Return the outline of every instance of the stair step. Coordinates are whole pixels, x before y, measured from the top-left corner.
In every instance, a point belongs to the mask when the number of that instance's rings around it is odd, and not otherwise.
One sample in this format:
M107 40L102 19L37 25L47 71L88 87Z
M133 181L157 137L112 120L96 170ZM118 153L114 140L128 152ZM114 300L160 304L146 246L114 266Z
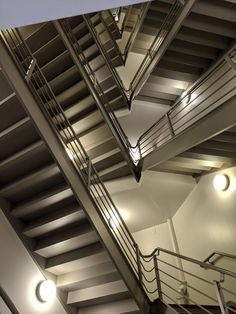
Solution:
M118 280L113 282L88 288L76 290L77 291L71 291L68 293L68 297L67 304L81 306L79 307L90 306L96 304L100 304L102 303L109 302L122 299L124 298L128 298L130 296L129 292L127 288L122 280Z
M90 95L88 95L81 100L75 103L69 107L65 109L65 113L67 118L72 121L85 115L97 108L95 104L95 102L92 96Z
M26 216L32 215L34 213L39 211L42 212L46 208L59 202L67 198L72 197L73 193L70 188L66 185L64 185L51 189L48 191L38 195L38 196L29 200L25 202L20 203L16 206L13 208L12 213L13 216L19 218L23 218Z
M97 56L89 62L89 64L92 70L95 72L102 68L103 67L107 66L106 65L103 57L101 57L103 56L99 54L98 56Z
M5 159L11 155L33 143L39 139L39 138L38 134L31 121L29 117L25 117L25 118L12 125L0 133L0 148L1 146L0 160L4 160ZM11 143L11 145L8 144Z
M59 75L63 73L68 69L74 66L73 60L71 58L67 49L60 54L58 54L55 58L51 60L43 66L41 68L47 80L50 81Z
M45 44L45 45L40 47L37 51L34 52L34 55L40 67L42 66L42 67L46 65L48 63L66 50L66 49L58 33L56 36L46 43Z
M134 300L130 298L126 298L118 301L115 301L103 304L85 307L81 308L79 313L82 314L118 314L116 313L123 314L142 314L139 310L137 305Z
M40 236L43 234L47 233L64 226L70 224L74 222L78 222L85 218L85 215L82 209L76 204L71 204L71 205L61 208L50 213L47 213L42 216L31 221L26 224L24 230L24 234L29 237L31 237L31 238Z
M0 101L0 117L4 117L4 119L1 119L0 128L0 133L2 132L6 129L20 121L26 117L26 113L19 101L15 93L11 93L11 94L7 96L7 97Z
M107 154L107 152L111 151L117 148L117 144L115 139L113 138L111 138L104 142L101 142L99 145L94 148L87 150L87 152L91 159L95 161L93 162L99 162L100 160L100 156Z
M35 170L52 161L51 156L45 145L41 140L35 143L12 155L6 159L0 162L0 172L1 182L6 184L11 182L23 176L27 173Z
M46 270L53 273L53 274L58 275L72 272L73 271L90 267L97 265L101 263L104 263L110 260L107 252L105 251L100 242L97 242L84 247L52 257L47 259L46 264Z
M88 95L88 90L86 85L84 81L83 80L79 82L70 87L58 95L56 97L57 101L61 104L62 107L66 107L74 103L80 101L78 100L82 99Z
M88 60L89 61L96 57L99 53L99 51L96 44L95 43L91 45L91 46L84 50L84 54L85 56Z
M105 263L82 269L84 271L78 270L58 276L56 284L58 288L68 291L74 291L72 290L82 289L90 287L95 286L120 279L120 276L112 261Z
M59 168L54 164L49 165L34 172L24 176L24 177L17 180L0 189L0 196L14 202L19 202L23 200L33 196L49 188L53 185L56 185L62 183L64 179L63 178Z
M13 92L11 87L4 75L4 74L1 70L0 68L0 88L1 92L0 97L0 105L1 107L1 103L4 102L4 98L5 99L11 95L12 93Z
M74 64L73 66L69 68L62 73L57 76L52 80L49 83L55 95L57 95L67 89L81 80L81 78L77 68Z
M122 161L112 166L108 167L105 169L101 171L99 171L99 176L103 177L104 176L114 171L116 171L127 166L127 162L126 161Z
M95 111L89 113L85 116L79 120L75 122L74 120L73 125L73 129L75 130L76 134L82 134L89 133L91 129L96 128L96 125L98 125L102 122L104 122L103 118L99 110L95 110Z
M35 249L36 253L47 258L62 254L67 252L73 250L86 246L93 243L96 243L98 239L96 234L89 223L88 222L81 224L82 223L77 223L66 226L66 229L64 228L50 232L38 240Z
M32 25L24 27L23 30L21 28L21 33L26 42L32 51L33 52L37 51L41 47L45 45L45 43L46 43L55 37L57 33L56 30L51 22L47 22L40 25Z
M97 147L106 142L112 138L112 135L109 130L107 125L103 124L97 128L94 130L93 130L88 134L79 137L82 144L86 150L90 150Z

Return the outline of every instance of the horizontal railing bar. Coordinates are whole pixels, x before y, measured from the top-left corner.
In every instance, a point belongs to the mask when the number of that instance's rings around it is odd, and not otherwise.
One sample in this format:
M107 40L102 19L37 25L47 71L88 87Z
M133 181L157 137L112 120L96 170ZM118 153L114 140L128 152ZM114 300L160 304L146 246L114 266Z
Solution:
M198 307L202 309L205 312L209 314L214 314L214 313L208 310L203 306L194 301L194 300L187 295L184 295L183 297L182 293L177 290L162 280L160 278L160 282L169 288L174 291L179 295L182 297L186 298L188 300L194 304Z
M195 288L186 282L181 281L180 279L176 278L168 273L167 273L159 268L158 267L159 272L160 272L173 279L178 282L182 284L184 284L191 289L202 295L211 300L217 303L218 301L212 297L199 290L196 288Z
M198 276L185 270L171 264L167 262L162 260L159 258L157 258L158 261L167 265L175 269L179 270L179 271L184 273L195 278L204 282L210 285L214 285L213 284L212 282Z
M232 277L236 278L236 273L235 273L219 267L205 263L193 258L188 257L165 249L164 248L156 247L158 248L154 249L152 253L148 255L142 255L143 258L148 258L152 256L157 253L162 252L179 258L184 260L195 264L207 269L210 269L216 271L216 272L231 276Z
M218 255L224 257L233 258L231 259L236 259L236 255L231 254L219 251L215 251L211 253L203 262L205 262L205 263L210 261L210 260L214 255Z

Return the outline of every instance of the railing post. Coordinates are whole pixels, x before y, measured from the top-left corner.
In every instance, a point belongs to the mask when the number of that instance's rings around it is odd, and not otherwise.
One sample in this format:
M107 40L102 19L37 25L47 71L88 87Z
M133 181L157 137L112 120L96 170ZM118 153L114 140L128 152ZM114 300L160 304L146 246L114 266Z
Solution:
M229 314L229 312L226 306L226 305L223 293L221 288L221 284L220 281L215 281L217 280L213 281L216 292L217 299L219 304L220 308L222 314ZM221 281L222 283L222 280Z
M166 116L167 121L170 132L172 137L176 136L175 135L175 134L170 118L168 112L167 112L165 116Z
M235 72L236 70L236 51L234 51L229 55L227 56L225 60L227 61L227 62Z
M138 274L139 280L142 286L143 284L143 278L142 274L141 261L140 251L139 247L137 243L135 243L134 246L135 246L136 254L137 264L138 270Z
M27 71L25 77L26 81L29 82L34 71L34 70L36 63L36 59L33 57L30 63Z
M155 253L154 256L153 261L154 259L155 274L157 286L158 294L159 298L162 300L163 296L162 293L161 284L160 277L160 273L159 271L157 257Z
M88 187L90 190L91 178L91 159L89 156L87 162L88 160Z

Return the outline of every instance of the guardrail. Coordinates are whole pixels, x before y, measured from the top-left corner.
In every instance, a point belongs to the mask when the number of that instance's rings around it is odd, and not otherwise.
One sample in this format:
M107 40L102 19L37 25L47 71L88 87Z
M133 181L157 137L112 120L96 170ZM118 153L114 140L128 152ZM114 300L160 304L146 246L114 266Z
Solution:
M122 52L123 57L125 61L126 61L128 54L131 50L132 48L137 35L143 23L145 17L150 6L150 2L145 2L138 5L140 6L139 11L140 9L139 14L136 15L136 20L129 35L128 39ZM133 7L132 5L127 8L127 12L123 23L123 28L122 35L124 31L127 23L131 14L132 14ZM123 38L120 40L124 40Z
M22 76L27 81L29 88L37 101L39 107L42 111L66 152L76 172L83 182L88 194L93 200L97 211L102 218L105 226L109 229L113 237L114 241L119 247L137 278L138 278L138 271L137 254L135 242L132 236L101 179L95 168L68 119L64 111L54 94L41 69L26 43L22 37L18 29L9 29L11 30L2 31L1 35ZM27 74L32 63L34 59L34 68L31 72L30 76Z
M124 94L124 97L128 99L130 103L130 90L127 90L124 85L120 77L117 72L114 68L112 62L108 53L104 47L100 38L99 34L95 28L94 27L92 22L91 21L89 16L87 15L83 15L84 19L93 37L99 49L101 54L103 55L104 59L105 60L110 72L112 73L117 83L117 85L121 92L121 94Z
M132 94L131 98L133 99L138 93L145 82L145 80L148 76L147 74L148 70L152 64L160 48L163 44L182 12L188 2L189 1L171 0L171 5L170 9L160 27L150 47L146 52L145 57L135 75L130 84L129 88Z
M214 110L223 105L229 99L236 95L236 45L231 49L190 88L186 91L167 113L149 128L138 140L137 147L139 147L141 158L143 158L150 153L171 141L176 136L182 133Z
M139 274L140 280L143 284L147 293L154 298L159 297L167 306L172 308L177 314L176 307L180 308L181 312L191 314L191 308L187 306L191 304L198 308L202 313L213 314L212 310L207 305L219 307L222 314L226 314L230 312L236 313L236 309L229 305L231 300L236 298L236 273L180 254L158 247L150 255L144 255L139 251ZM172 261L179 258L184 266L180 268ZM182 276L178 276L178 273L188 277L186 281L181 280ZM228 281L230 277L232 290L228 288ZM210 270L210 274L205 272Z
M136 148L132 147L117 118L114 112L112 105L107 98L100 83L96 76L96 74L91 67L90 64L76 38L67 19L62 19L59 23L64 34L66 35L69 42L75 53L75 54L84 70L83 73L84 79L88 81L89 79L89 85L90 85L97 100L96 102L105 120L109 126L111 131L116 139L130 168L138 179L140 174L136 165L138 162Z
M223 252L217 251L215 251L211 253L204 261L205 263L209 263L213 265L217 262L216 261L223 257L225 257L231 259L235 259L236 261L236 255L231 254ZM211 259L214 257L214 260Z

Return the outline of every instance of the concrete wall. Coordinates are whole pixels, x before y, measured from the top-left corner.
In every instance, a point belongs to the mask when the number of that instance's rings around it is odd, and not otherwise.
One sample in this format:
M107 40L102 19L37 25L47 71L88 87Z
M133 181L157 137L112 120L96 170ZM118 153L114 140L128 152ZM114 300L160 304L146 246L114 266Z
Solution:
M176 236L181 254L201 260L205 259L211 252L216 250L229 253L236 255L236 167L223 171L230 177L231 183L229 189L223 192L216 191L213 187L213 181L215 174L203 176L199 182L185 200L173 217L173 222ZM173 247L171 241L171 236L169 232L167 222L163 224L134 233L134 237L145 254L150 254L153 249L159 246L173 251ZM184 269L212 282L214 280L219 280L219 275L211 270L206 270L196 265L196 266L187 262L183 262ZM216 298L214 287L189 275L185 275L187 282L202 292L206 293L212 297ZM227 258L222 258L215 265L230 270L236 273L236 260L232 260ZM215 303L199 293L189 288L188 290L191 298L202 304L213 304ZM223 286L236 293L236 279L226 278L225 282ZM180 274L176 272L170 267L160 263L160 268L171 275L175 274L177 278L181 278ZM178 285L176 281L166 276L162 279L176 289ZM161 253L160 258L166 261L170 261L177 267L176 259L167 257L168 256ZM226 301L232 300L235 301L235 296L225 293ZM177 294L169 289L167 294L176 300ZM170 300L165 300L171 302Z
M202 260L215 250L230 253L236 255L236 167L223 171L229 176L231 181L230 188L226 191L220 192L215 190L213 186L213 181L215 174L204 176L173 217L173 221L181 253L185 255L193 257ZM188 269L196 272L205 278L218 280L219 276L208 270L204 270L199 267L193 267L188 262L183 265ZM227 258L223 258L216 263L217 266L232 270L236 273L236 260L232 260ZM236 279L231 280L227 277L225 285L236 293ZM211 287L209 291L214 295L214 291ZM227 296L228 299L233 299L233 296ZM194 283L198 283L195 279Z
M44 279L42 274L31 258L29 254L6 219L1 210L0 211L0 281L1 285L11 299L18 311L23 314L36 314L40 313L49 314L55 313L60 314L64 314L66 313L59 301L56 298L52 303L44 304L38 301L35 294L35 290L38 283ZM4 314L8 312L3 312L4 304L0 302L0 313ZM2 206L0 202L0 207Z

